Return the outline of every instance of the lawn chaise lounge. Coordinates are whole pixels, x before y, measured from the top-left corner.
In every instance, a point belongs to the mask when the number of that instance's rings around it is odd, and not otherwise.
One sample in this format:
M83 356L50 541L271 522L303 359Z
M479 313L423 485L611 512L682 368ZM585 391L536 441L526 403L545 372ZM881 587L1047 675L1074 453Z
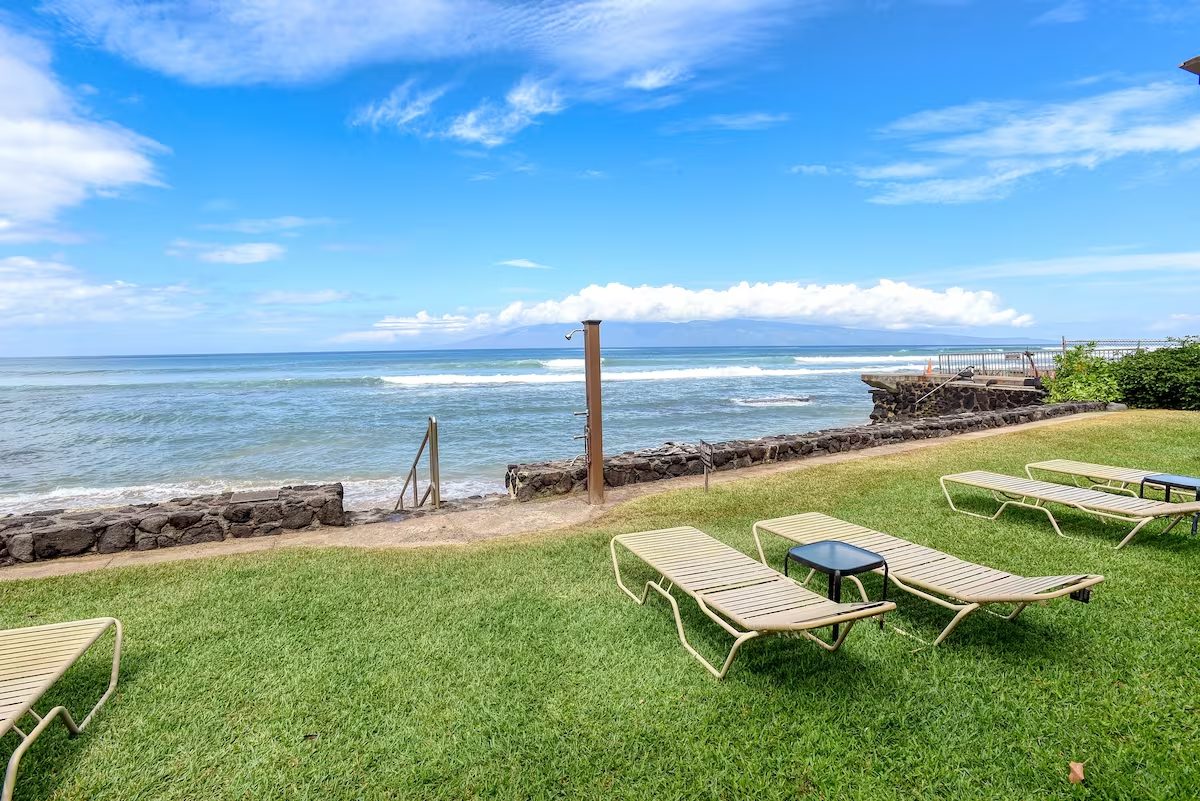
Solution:
M1167 533L1182 520L1200 512L1200 502L1180 503L1126 496L1098 490L980 471L943 476L939 481L952 510L993 521L1011 505L1042 511L1049 519L1056 533L1065 537L1055 517L1045 504L1054 503L1068 506L1098 517L1134 523L1134 527L1116 547L1120 548L1129 543L1142 528L1153 520L1164 518L1172 520L1162 533ZM1001 505L991 516L958 508L954 503L947 486L948 482L989 491Z
M1037 470L1071 477L1077 486L1084 486L1079 483L1080 478L1087 482L1087 488L1117 492L1137 496L1137 489L1145 479L1151 476L1162 474L1163 471L1150 471L1081 462L1064 459L1055 459L1027 464L1024 469L1028 477L1037 480L1033 472Z
M865 595L863 603L835 603L811 591L760 562L692 527L677 528L624 534L613 538L609 547L618 586L638 604L644 604L651 588L668 600L673 610L678 634L683 646L717 678L723 678L741 646L751 639L768 634L797 632L832 652L840 646L856 621L895 609L894 602L870 602ZM736 639L719 670L696 651L686 638L677 600L671 592L675 587L694 599L701 611ZM648 581L640 597L623 583L615 547L620 544L659 574L658 580ZM846 623L834 642L826 642L811 634L811 630Z
M803 544L829 539L842 541L880 554L888 561L888 579L898 588L957 612L933 643L938 646L971 613L994 604L1014 605L1013 612L998 616L1013 620L1031 603L1038 603L1065 596L1086 600L1090 594L1089 588L1103 581L1103 576L1082 574L1062 576L1025 577L959 559L946 553L819 513L804 513L755 523L753 531L760 558L766 562L760 537L761 532L772 534L794 543Z
M58 716L73 736L81 733L115 690L118 679L122 640L121 623L113 618L98 618L71 622L0 631L0 738L13 731L20 739L9 760L0 801L11 801L19 763L26 751ZM77 724L65 706L57 706L42 715L33 710L34 705L87 651L110 628L115 630L114 653L108 687L91 711ZM38 722L27 734L17 725L27 713Z

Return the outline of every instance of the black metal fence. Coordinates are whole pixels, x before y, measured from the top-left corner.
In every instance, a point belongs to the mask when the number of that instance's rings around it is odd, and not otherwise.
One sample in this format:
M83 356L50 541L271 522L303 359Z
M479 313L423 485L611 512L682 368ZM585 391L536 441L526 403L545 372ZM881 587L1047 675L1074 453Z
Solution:
M937 372L942 375L955 375L971 366L977 374L1000 376L1023 376L1028 377L1053 373L1056 366L1054 359L1072 347L1081 345L1089 348L1093 354L1109 360L1115 360L1140 350L1152 350L1172 345L1170 340L1064 340L1059 348L1042 348L1023 351L988 351L945 353L938 356Z

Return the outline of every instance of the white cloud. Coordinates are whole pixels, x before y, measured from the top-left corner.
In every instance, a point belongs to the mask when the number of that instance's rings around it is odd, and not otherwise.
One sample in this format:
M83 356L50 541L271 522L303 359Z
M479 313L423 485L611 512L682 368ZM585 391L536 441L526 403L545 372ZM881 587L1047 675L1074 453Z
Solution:
M349 293L331 289L306 292L300 291L287 291L279 290L262 293L256 298L255 303L262 305L320 305L342 301L350 297Z
M708 130L751 131L761 130L781 124L789 120L789 115L785 113L747 112L748 113L716 114L697 119L681 121L664 126L663 133L681 133Z
M439 316L431 315L423 310L412 316L388 316L375 323L372 330L345 332L334 337L330 340L336 343L369 342L385 343L426 334L446 335L462 333L485 324L486 320L484 316L469 317L464 315L446 314Z
M26 241L54 236L54 223L61 212L97 195L110 195L130 185L158 183L150 156L166 148L121 126L92 119L52 73L50 51L41 43L0 26L0 241Z
M524 269L546 270L553 268L528 259L520 258L516 259L510 259L498 262L497 266L506 266Z
M1042 13L1031 22L1035 25L1054 24L1064 24L1080 22L1087 18L1087 9L1082 0L1067 0Z
M826 165L818 164L797 164L786 169L789 174L813 176L827 176L839 171Z
M325 217L305 217L289 215L270 218L257 218L243 219L227 223L211 224L202 224L200 228L210 230L224 230L247 234L257 234L295 230L300 228L333 224L333 220Z
M361 342L372 343L388 343L395 342L398 338L398 334L388 330L368 330L364 331L352 331L339 334L330 338L331 343L357 343Z
M677 67L656 67L633 75L626 80L624 86L645 91L654 91L686 81L692 76L684 70Z
M953 275L960 278L1020 278L1062 276L1086 277L1107 274L1157 272L1171 273L1188 272L1200 272L1200 251L1183 251L1183 252L1149 253L1094 254L1075 257L1067 257L1033 260L1017 260L987 265L954 269ZM1186 282L1194 280L1188 277L1179 279Z
M885 279L865 288L854 284L802 284L795 282L754 283L743 282L724 289L694 290L672 285L634 287L622 284L592 285L562 299L536 303L514 302L495 316L500 325L522 325L596 318L633 321L678 321L747 318L809 320L855 324L864 323L889 327L965 325L1023 325L1029 322L1028 316L1000 306L998 296L986 291L969 291L957 288L937 291Z
M511 89L502 104L486 101L474 109L455 118L445 133L448 137L490 148L504 144L517 133L536 122L539 117L560 113L566 105L560 92L546 83L527 76Z
M430 116L434 103L448 91L447 86L425 91L418 91L415 79L410 78L394 88L387 97L361 107L350 120L352 125L371 127L374 131L387 126L400 130L410 130L418 122Z
M791 25L826 10L830 0L541 0L357 0L353 3L228 0L218 3L165 0L149 4L130 0L46 0L49 10L65 18L72 29L128 60L191 83L206 85L315 82L370 63L423 64L498 56L524 64L534 73L552 75L570 96L604 102L685 84L701 73L712 72L786 34ZM561 110L565 103L555 103L554 111L522 112L507 105L486 102L454 119L449 126L430 124L434 104L446 90L442 88L421 93L408 81L386 97L358 109L350 123L377 128L391 126L428 136L438 134L491 147L504 143L538 117ZM659 96L656 102L678 102L676 97Z
M187 300L190 291L184 286L159 286L145 287L124 281L98 282L90 279L71 266L57 262L37 260L21 256L0 257L0 326L30 326L59 323L101 322L108 323L130 320L175 319L190 316L202 310L200 306Z
M872 167L857 167L855 174L876 192L871 201L886 204L929 203L962 203L1002 198L1012 193L1024 179L1071 169L1092 169L1115 159L1137 155L1179 156L1200 149L1200 113L1193 112L1194 87L1170 82L1161 82L1108 92L1062 103L1036 104L980 102L918 113L889 124L883 133L904 140L910 152L938 155L936 162L904 160Z
M521 53L576 81L637 81L639 76L682 76L754 50L765 38L780 36L787 22L823 10L824 0L551 0L533 3L512 0L358 0L354 3L297 3L286 0L233 0L206 4L177 0L148 4L122 0L48 0L48 7L69 20L73 27L111 51L147 67L197 84L288 83L316 81L367 63L425 62L491 53Z
M972 291L955 287L938 291L883 278L870 287L853 284L801 284L797 282L739 283L724 289L696 290L673 285L635 287L618 283L592 285L560 299L537 302L515 301L497 313L431 315L423 310L412 316L390 316L378 322L373 328L404 336L457 334L492 327L504 328L596 318L610 321L681 322L696 320L761 319L801 321L894 328L953 326L1026 326L1032 324L1031 316L1003 306L998 296L989 291ZM348 332L341 341L355 341L355 336L376 341L384 339L373 332Z
M219 246L197 252L197 258L202 261L223 264L250 264L261 263L278 260L284 256L286 251L284 247L275 243L254 242Z

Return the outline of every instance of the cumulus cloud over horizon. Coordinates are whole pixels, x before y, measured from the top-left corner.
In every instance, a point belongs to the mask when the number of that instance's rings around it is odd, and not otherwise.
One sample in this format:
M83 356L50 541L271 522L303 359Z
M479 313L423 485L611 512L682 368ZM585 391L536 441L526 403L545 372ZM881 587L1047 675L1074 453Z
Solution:
M691 289L671 284L632 286L620 283L594 284L559 299L534 302L515 301L496 313L432 315L425 309L412 316L392 315L377 321L370 331L344 333L337 341L384 341L427 334L460 334L491 327L510 328L528 325L569 322L592 318L626 322L684 322L702 320L754 319L873 326L892 329L939 327L1027 326L1033 323L1031 316L1004 305L995 293L984 290L968 290L956 287L935 290L882 278L871 287L854 284L802 284L798 282L741 282L724 289Z
M144 286L124 281L95 281L68 264L20 256L0 257L0 326L34 326L58 323L114 323L131 319L178 319L198 314L202 307L187 299L191 292L184 285Z

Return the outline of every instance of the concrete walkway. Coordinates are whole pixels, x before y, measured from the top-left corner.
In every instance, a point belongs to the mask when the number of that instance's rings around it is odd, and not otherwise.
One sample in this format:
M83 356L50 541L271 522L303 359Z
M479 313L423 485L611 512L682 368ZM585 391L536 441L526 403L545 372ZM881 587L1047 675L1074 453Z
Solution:
M154 564L292 547L332 547L403 548L468 545L476 542L525 535L543 534L585 523L633 499L679 489L704 485L702 476L689 476L608 490L604 506L589 506L581 495L499 505L409 519L343 528L329 527L253 539L242 539L148 551L72 557L0 568L0 582L84 573L106 568ZM867 449L715 473L710 479L713 486L825 465L934 448L966 440L979 439L1105 417L1114 412L1098 412L1049 419L1026 424L966 433L944 438L917 440Z

